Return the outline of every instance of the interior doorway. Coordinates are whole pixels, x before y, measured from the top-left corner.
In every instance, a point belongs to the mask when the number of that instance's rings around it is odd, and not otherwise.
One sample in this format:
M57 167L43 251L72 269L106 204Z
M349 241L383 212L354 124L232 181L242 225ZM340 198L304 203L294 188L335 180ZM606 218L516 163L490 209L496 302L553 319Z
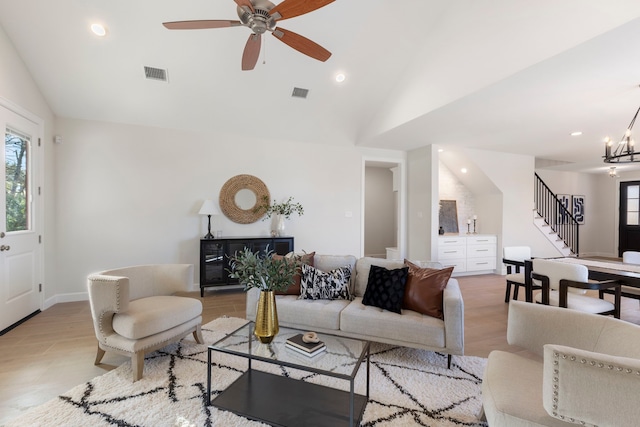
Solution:
M364 169L363 232L363 255L372 257L396 259L402 259L404 251L403 245L401 220L402 216L402 163L367 160Z

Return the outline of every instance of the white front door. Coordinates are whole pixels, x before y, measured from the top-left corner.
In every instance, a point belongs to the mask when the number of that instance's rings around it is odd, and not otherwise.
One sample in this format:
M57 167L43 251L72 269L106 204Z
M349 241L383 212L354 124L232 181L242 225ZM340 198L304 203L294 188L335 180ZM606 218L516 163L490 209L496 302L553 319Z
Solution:
M40 289L41 259L39 247L39 234L37 216L38 203L40 190L37 172L41 154L38 148L39 136L39 125L0 105L0 127L4 136L4 148L1 152L0 171L0 180L5 191L0 198L0 332L38 310L41 306Z

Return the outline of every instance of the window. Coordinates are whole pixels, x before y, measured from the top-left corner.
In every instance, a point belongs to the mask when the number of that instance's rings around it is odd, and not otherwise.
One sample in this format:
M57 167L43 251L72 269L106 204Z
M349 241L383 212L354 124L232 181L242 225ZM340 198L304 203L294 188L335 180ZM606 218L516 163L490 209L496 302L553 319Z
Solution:
M30 230L29 188L28 190L28 173L30 137L22 134L7 127L5 135L5 191L6 213L6 232Z
M627 207L626 209L627 225L640 225L640 185L631 185L627 187Z

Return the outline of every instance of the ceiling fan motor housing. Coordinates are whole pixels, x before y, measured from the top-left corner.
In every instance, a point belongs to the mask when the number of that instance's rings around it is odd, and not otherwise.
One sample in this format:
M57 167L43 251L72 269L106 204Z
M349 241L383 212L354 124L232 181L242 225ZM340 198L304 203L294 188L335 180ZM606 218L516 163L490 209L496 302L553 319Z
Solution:
M262 34L268 31L273 31L276 25L275 18L268 14L270 10L276 6L268 0L251 0L254 7L254 13L247 9L249 8L239 7L236 9L240 20L243 24L247 26L256 34Z

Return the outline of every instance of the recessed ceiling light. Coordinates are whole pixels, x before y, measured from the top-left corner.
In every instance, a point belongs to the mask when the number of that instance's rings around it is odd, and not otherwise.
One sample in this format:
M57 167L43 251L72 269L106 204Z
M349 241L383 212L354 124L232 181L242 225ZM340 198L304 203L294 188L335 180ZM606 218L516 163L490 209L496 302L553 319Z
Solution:
M444 149L441 148L439 149L438 150L439 153L444 152Z
M343 73L338 73L335 77L336 82L341 83L345 81L346 77L347 76Z
M575 131L577 132L573 132L572 131L571 136L581 136L582 134L582 132L580 131Z
M466 168L462 168L461 171L464 175L465 174L467 173L467 169Z
M102 37L106 35L106 29L103 25L98 23L95 23L91 25L91 31L96 35L100 37Z

